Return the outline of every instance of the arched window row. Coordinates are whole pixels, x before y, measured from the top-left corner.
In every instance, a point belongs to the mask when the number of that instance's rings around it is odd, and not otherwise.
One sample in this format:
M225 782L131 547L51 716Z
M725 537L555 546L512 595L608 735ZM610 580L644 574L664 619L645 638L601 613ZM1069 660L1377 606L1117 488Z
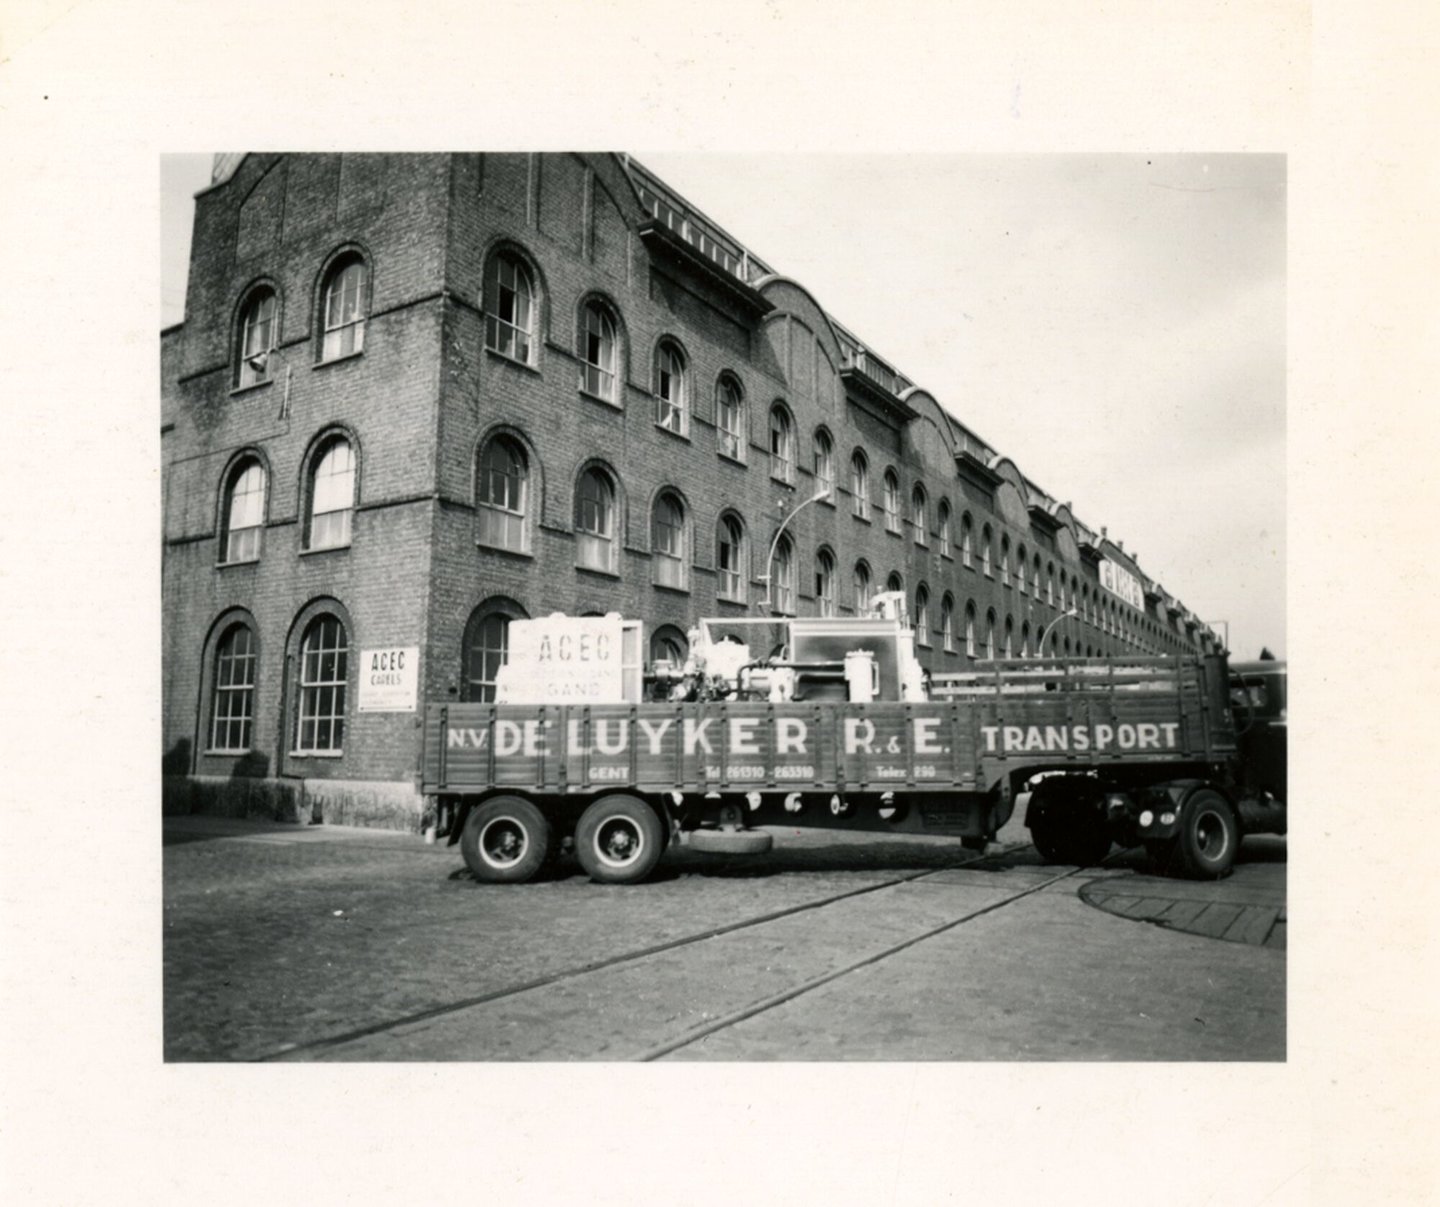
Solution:
M351 542L358 472L357 452L350 434L331 430L316 441L303 462L301 474L302 551L316 551L349 547ZM235 459L221 478L218 517L218 564L225 565L251 563L260 560L271 492L268 470L259 453L245 452Z
M364 350L366 322L370 304L370 275L367 257L357 249L347 248L332 257L320 274L313 312L314 359L319 364L355 355ZM268 278L248 286L237 307L231 340L232 386L238 390L271 383L276 377L276 353L281 341L283 309L280 291Z

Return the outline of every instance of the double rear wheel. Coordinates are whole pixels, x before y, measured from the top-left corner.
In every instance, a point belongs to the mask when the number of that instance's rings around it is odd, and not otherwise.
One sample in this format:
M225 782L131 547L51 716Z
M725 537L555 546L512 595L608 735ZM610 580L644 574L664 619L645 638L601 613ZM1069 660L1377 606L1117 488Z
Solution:
M1099 787L1094 781L1076 776L1058 776L1042 780L1032 794L1027 816L1032 842L1047 863L1087 866L1099 863L1110 851L1111 840L1103 810L1103 801Z
M489 883L521 883L529 880L540 870L551 850L553 839L551 826L539 809L523 796L502 795L487 799L472 809L466 821L460 840L461 851L468 868L477 880Z
M581 815L575 833L575 854L585 872L596 882L610 884L631 884L642 880L654 870L666 846L666 827L654 809L641 798L615 793L596 800Z

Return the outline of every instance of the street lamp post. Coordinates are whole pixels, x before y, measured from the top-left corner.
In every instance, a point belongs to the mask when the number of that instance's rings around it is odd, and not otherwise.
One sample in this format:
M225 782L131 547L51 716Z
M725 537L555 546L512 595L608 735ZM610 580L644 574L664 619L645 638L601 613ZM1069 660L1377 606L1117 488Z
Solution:
M1078 616L1078 611L1073 605L1063 613L1052 620L1042 632L1037 648L1037 657L1044 657L1044 644L1046 639L1057 624L1064 619Z
M809 505L829 497L832 489L827 484L809 498L803 501L790 512L781 523L772 541L767 558L765 570L762 578L766 585L766 595L759 605L763 610L769 610L772 606L772 571L773 561L780 538L789 524L799 512Z

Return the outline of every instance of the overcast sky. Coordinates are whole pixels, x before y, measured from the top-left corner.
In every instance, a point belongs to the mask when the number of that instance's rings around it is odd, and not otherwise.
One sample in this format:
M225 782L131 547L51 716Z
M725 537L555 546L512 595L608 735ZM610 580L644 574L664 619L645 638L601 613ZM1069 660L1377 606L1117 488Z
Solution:
M1285 652L1285 160L1278 155L675 155L632 150L638 158L775 269L801 282L825 308L1055 497L1071 503L1080 520L1123 541L1145 570L1210 623L1228 622L1231 648L1240 657ZM166 156L162 161L162 323L182 318L193 193L209 181L209 156Z

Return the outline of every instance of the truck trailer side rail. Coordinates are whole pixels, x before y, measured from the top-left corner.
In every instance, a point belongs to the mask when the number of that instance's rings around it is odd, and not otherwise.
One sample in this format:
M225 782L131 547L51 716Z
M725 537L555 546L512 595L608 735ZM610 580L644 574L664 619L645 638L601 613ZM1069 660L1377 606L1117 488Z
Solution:
M1121 763L1207 762L1235 749L1227 711L1214 705L1203 665L1194 660L1155 660L1171 667L1166 673L1119 663L1104 674L1081 670L1057 677L1054 663L1021 663L1022 674L1013 676L1005 666L967 676L935 677L945 697L921 702L852 703L841 701L667 703L586 705L429 704L425 715L422 790L430 794L467 794L505 788L546 795L583 794L622 788L643 792L681 791L984 792L1006 775L1028 765L1096 767Z

